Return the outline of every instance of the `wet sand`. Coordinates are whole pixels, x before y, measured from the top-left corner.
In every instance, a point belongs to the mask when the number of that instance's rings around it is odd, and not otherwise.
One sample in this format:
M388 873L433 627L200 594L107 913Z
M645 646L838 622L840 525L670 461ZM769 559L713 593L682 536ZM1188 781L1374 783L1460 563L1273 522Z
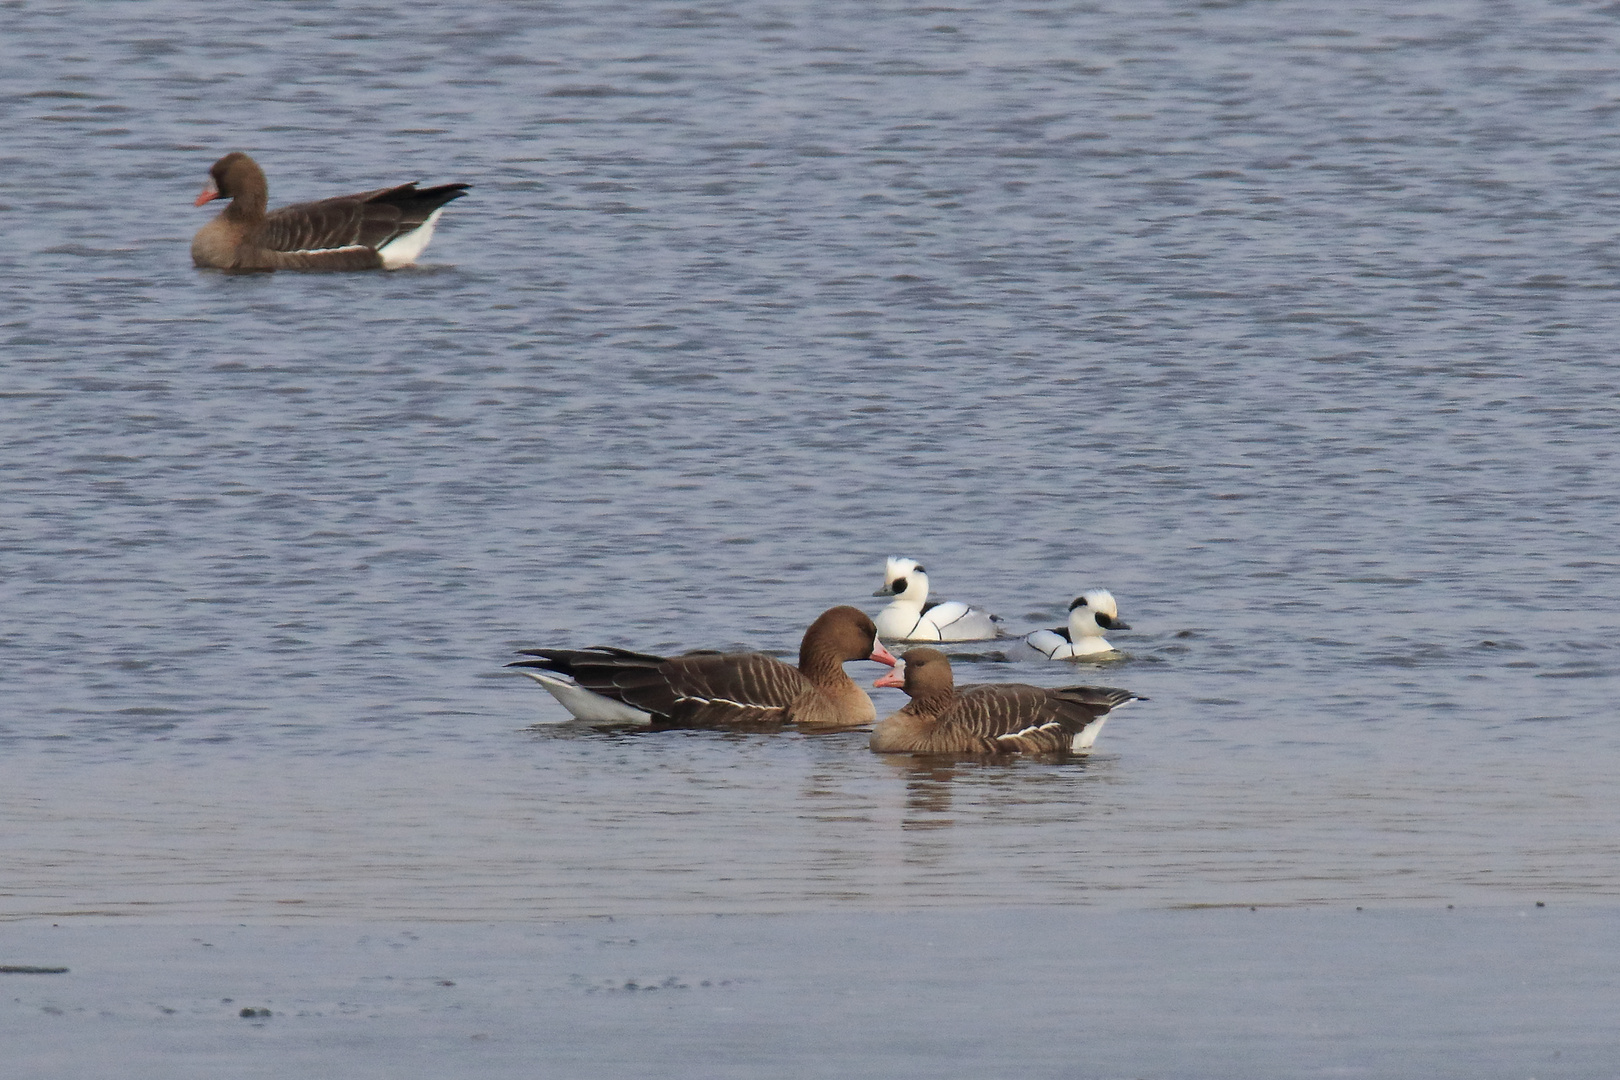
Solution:
M341 1077L347 1080L417 1077L1234 1077L1609 1077L1620 1063L1620 983L1613 961L1620 938L1620 910L1521 907L1471 910L1233 909L1099 913L1080 908L821 915L601 918L530 924L331 924L182 927L118 921L8 924L0 933L0 963L70 967L66 975L0 975L0 1034L11 1075L35 1080Z

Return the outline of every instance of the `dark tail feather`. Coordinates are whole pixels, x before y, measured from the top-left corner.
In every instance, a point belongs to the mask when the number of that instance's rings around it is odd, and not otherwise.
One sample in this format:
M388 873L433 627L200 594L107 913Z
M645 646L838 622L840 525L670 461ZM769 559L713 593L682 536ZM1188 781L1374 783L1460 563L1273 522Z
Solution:
M1064 697L1091 706L1103 706L1109 709L1116 708L1131 700L1148 700L1132 692L1120 688L1089 686L1060 687L1056 692Z
M611 647L593 647L581 650L561 649L531 649L519 650L519 655L536 657L540 659L515 661L505 666L521 666L550 670L586 682L616 671L655 668L665 662L662 657ZM587 670L592 674L581 680L582 669Z
M447 184L419 190L414 182L377 193L367 200L371 203L391 205L399 209L404 219L423 221L435 211L449 202L463 196L471 185L464 183Z

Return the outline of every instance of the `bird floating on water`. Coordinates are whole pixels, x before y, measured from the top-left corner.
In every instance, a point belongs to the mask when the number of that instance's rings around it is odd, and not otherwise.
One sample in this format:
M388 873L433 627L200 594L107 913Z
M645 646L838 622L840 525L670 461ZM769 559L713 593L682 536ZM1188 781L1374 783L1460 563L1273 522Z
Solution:
M761 653L695 652L669 658L614 648L521 650L524 655L538 658L508 664L540 683L577 719L601 722L710 727L743 726L790 722L820 728L861 726L877 719L872 699L842 669L845 661L868 660L893 666L897 661L880 642L872 619L854 607L839 606L822 613L804 633L797 667Z
M873 596L895 596L894 600L878 614L877 624L880 635L892 641L965 641L991 639L999 636L998 617L958 601L928 602L929 581L923 566L909 558L891 557L886 562L883 587L874 592Z
M1105 654L1116 650L1103 636L1105 631L1130 629L1129 625L1119 619L1115 598L1106 590L1095 590L1076 598L1070 605L1068 625L1055 628L1038 630L1026 636L1025 642L1051 659L1067 659Z
M1112 710L1141 697L1129 691L1110 687L1078 686L1048 688L1024 684L971 684L956 688L949 659L936 649L921 647L908 650L893 670L873 683L879 687L902 687L911 700L905 707L875 725L870 738L870 749L880 753L988 754L1089 752Z
M196 199L197 207L217 199L231 200L224 210L196 233L190 249L195 266L242 273L282 270L313 271L346 271L401 268L412 264L425 250L444 205L463 196L470 185L461 182L420 189L412 183L283 207L267 213L268 187L262 168L247 153L231 152L211 166L208 183Z

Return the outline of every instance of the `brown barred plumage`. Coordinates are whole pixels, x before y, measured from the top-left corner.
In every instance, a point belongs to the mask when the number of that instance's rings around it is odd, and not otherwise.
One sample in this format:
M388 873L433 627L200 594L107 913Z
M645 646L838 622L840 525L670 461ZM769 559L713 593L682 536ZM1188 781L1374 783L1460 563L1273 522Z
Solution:
M524 655L538 658L514 662L507 666L538 669L562 675L594 694L640 709L664 726L727 727L796 723L807 726L855 726L872 722L877 717L869 697L843 672L844 661L888 657L876 640L873 622L856 608L837 607L821 615L805 633L797 668L764 654L699 652L669 658L605 647L577 650L553 649L521 650Z
M911 700L903 709L875 725L870 743L872 750L885 753L996 754L1021 753L1062 753L1087 749L1110 710L1138 697L1133 692L1114 688L1082 686L1047 688L1023 684L977 684L956 689L947 656L937 650L919 647L906 653L898 673L879 680L879 685L895 685L901 681Z

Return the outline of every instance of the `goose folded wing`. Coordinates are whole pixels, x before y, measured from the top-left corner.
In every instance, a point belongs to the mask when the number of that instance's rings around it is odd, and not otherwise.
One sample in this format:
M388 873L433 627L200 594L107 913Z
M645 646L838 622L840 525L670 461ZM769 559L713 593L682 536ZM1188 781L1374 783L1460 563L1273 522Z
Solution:
M698 652L666 660L662 671L673 696L668 712L662 713L677 723L728 725L781 721L784 711L811 687L809 681L798 669L766 655L754 653L723 654Z
M284 207L267 214L254 239L259 246L282 252L328 251L356 247L375 250L420 227L443 205L465 194L466 184L449 184L421 190L412 183Z
M1093 686L1068 686L1049 691L1054 698L1068 704L1083 706L1091 709L1099 716L1132 700L1140 700L1138 696L1132 692L1120 688Z
M1077 739L1085 730L1100 723L1116 707L1137 698L1135 694L1124 690L1105 687L1078 686L1050 690L1046 713L1057 721L1061 730ZM1092 740L1070 742L1070 748L1077 749L1088 748ZM1095 730L1090 738L1095 739Z
M1068 749L1074 735L1085 723L1073 727L1073 720L1054 707L1049 692L1042 688L1020 684L978 684L964 690L947 715L951 725L970 732L987 752L1018 751L1032 753L1055 752Z
M363 242L379 248L396 237L420 228L438 210L449 202L465 195L470 184L454 183L419 189L413 182L326 200L322 202L356 204L360 206L367 226L378 231L373 238L371 234Z
M385 210L383 221L368 213L368 205L345 197L285 207L268 214L251 239L255 245L270 250L289 253L322 252L352 248L373 249L394 234L398 222L398 210Z
M1036 716L1037 698L1027 692L1036 688L999 684L975 684L960 689L954 703L940 716L936 734L950 740L952 750L989 753L1002 753L1027 748L1007 738L1027 729L1039 728L1045 721Z

